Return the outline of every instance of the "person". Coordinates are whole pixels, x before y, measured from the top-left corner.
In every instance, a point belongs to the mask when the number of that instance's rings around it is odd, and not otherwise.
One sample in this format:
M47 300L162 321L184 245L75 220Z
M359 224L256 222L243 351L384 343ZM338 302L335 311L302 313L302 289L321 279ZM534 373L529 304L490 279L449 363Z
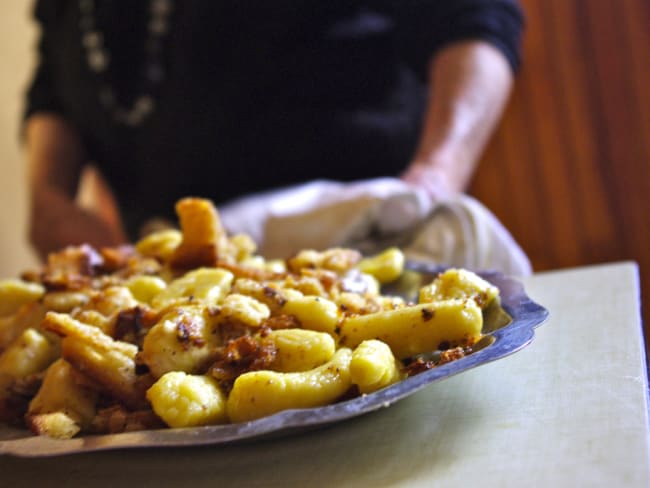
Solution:
M41 28L38 64L26 97L24 143L29 172L30 240L41 256L69 244L116 245L134 239L145 222L155 216L173 218L174 203L183 196L200 195L221 203L244 194L320 178L350 181L395 174L437 199L465 190L481 153L505 106L520 59L519 47L523 23L522 11L516 0L396 0L325 2L321 0L235 2L225 1L38 0L34 11ZM101 173L94 205L80 206L77 196L81 175L92 164Z

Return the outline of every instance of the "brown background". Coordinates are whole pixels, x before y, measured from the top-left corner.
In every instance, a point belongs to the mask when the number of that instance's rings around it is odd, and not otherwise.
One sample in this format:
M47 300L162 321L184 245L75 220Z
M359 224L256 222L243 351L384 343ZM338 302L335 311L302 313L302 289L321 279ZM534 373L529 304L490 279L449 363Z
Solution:
M610 261L631 259L639 262L645 317L650 317L650 31L650 0L522 0L527 16L527 28L524 46L524 64L517 80L513 96L502 123L488 149L472 187L472 193L493 210L529 254L536 271ZM607 283L603 283L603 300L608 299ZM650 325L645 323L646 337L650 338Z

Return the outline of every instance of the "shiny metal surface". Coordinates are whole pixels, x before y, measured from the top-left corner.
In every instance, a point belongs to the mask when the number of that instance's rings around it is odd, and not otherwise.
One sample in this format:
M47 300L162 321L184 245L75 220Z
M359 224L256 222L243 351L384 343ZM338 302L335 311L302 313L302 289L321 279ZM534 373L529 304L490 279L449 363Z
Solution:
M480 341L478 350L463 358L429 370L374 393L324 407L298 410L288 410L252 422L195 428L155 430L109 435L80 437L68 440L60 440L34 436L23 430L0 426L0 454L30 457L54 456L67 454L114 449L210 445L238 442L264 437L285 435L348 419L389 406L431 384L470 369L504 357L521 349L534 339L534 329L548 318L548 310L530 300L519 281L497 272L478 273L499 288L501 296L501 307L495 307L487 311L484 329L486 336ZM408 267L411 271L405 274L404 278L391 287L391 292L407 297L413 297L419 286L431 280L440 269L426 264L409 263Z

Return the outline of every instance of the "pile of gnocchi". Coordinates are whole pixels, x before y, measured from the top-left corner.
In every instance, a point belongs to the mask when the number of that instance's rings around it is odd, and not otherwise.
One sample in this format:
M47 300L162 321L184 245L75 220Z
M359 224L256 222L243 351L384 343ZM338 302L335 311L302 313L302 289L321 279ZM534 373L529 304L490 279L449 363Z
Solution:
M288 409L317 407L372 393L412 375L466 355L481 336L484 309L499 299L499 290L469 270L449 269L421 288L417 303L381 293L381 286L399 278L404 271L404 255L395 247L368 258L351 249L304 250L285 260L266 260L256 254L255 242L247 235L227 235L212 201L187 197L176 204L180 228L154 232L130 247L95 249L84 244L51 254L41 271L24 273L20 279L0 281L0 421L25 426L35 434L64 439L77 435L115 433L145 429L190 427L251 421ZM441 351L436 360L426 359L431 351Z

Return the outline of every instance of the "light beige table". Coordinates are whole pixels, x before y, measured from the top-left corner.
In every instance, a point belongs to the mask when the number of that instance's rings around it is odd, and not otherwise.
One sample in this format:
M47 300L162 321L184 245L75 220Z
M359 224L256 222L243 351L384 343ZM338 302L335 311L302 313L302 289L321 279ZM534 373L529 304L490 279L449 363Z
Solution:
M0 486L132 486L312 486L437 486L554 487L559 486L650 487L647 382L641 330L638 273L634 263L615 264L540 274L524 280L528 294L551 311L551 319L538 329L532 345L513 355L438 383L389 408L332 427L282 439L233 446L180 449L119 451L41 459L0 457Z

